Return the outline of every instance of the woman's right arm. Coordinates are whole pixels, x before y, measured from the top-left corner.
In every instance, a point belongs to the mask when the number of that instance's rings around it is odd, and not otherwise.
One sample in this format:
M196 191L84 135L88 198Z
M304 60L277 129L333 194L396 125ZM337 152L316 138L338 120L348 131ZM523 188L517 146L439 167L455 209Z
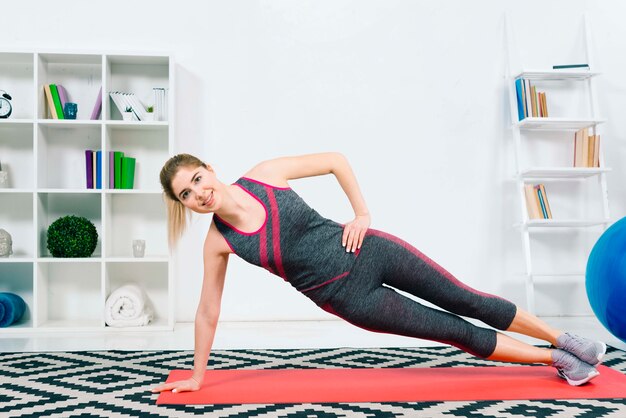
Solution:
M209 236L208 235L204 249L204 277L199 305L196 313L195 324L194 372L192 378L201 385L205 373L208 359L213 342L220 313L221 300L222 296L228 259L228 253L216 251L215 246L211 244Z
M204 265L203 281L199 305L196 314L195 323L194 369L191 379L162 384L156 387L151 391L156 392L168 390L175 392L192 391L199 390L203 380L219 317L222 296L229 253L225 251L226 243L212 223L206 238L203 251Z

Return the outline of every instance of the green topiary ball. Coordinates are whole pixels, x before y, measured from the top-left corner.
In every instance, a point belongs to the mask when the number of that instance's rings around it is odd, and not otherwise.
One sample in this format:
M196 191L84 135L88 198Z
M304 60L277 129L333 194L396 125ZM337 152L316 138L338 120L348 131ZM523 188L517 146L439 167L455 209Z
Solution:
M85 218L72 215L68 215L60 218L53 222L49 227L47 233L47 248L54 257L70 258L77 257L90 257L96 248L98 237L96 229L93 223Z

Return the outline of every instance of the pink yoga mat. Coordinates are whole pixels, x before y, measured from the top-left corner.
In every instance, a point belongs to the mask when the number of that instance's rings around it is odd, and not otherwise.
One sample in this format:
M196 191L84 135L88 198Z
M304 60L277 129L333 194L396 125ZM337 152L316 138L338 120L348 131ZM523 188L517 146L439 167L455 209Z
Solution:
M503 400L606 398L626 398L626 375L604 366L599 367L600 375L585 385L573 387L557 376L554 368L546 366L515 366L509 367L398 368L374 369L220 370L207 370L202 387L199 391L178 393L162 392L157 399L157 404L250 404L345 402L389 402L434 401ZM188 370L172 370L166 382L189 378L192 372Z

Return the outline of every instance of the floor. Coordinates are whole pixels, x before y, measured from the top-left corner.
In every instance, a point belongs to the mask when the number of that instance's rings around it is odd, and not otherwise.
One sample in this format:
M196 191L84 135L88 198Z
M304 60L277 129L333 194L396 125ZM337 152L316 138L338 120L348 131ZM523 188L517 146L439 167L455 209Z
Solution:
M337 320L321 321L242 322L223 322L219 324L213 349L243 349L300 348L328 348L347 347L358 348L381 347L428 347L442 345L433 342L386 334L381 334L365 331L343 321ZM0 352L92 351L97 350L193 350L193 323L178 323L173 332L137 332L131 333L117 332L72 334L68 333L44 333L31 336L17 336L3 337L0 331ZM546 317L542 319L552 326L584 336L601 340L618 349L626 350L626 344L614 337L592 316L584 317ZM529 343L541 343L531 338L516 336Z

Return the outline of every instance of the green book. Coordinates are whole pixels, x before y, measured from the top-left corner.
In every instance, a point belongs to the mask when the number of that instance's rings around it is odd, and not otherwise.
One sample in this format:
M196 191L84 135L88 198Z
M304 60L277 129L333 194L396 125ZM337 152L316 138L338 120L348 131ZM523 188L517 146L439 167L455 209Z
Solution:
M121 189L133 189L134 184L135 164L135 158L129 157L122 157L122 182Z
M117 151L114 151L114 189L122 189L122 159L125 153Z
M64 116L62 107L57 87L55 84L50 84L50 88L51 94L55 108L58 118L59 119L65 119Z

